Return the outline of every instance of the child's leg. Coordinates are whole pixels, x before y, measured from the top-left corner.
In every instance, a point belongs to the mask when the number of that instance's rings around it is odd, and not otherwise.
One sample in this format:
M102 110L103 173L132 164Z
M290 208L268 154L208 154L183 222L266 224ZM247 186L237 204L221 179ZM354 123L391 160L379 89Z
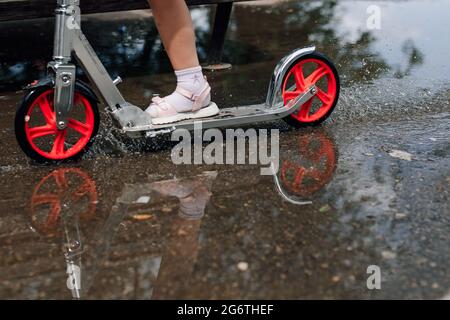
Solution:
M171 122L194 117L209 116L219 113L217 107L199 112L201 108L210 107L210 88L202 73L197 54L195 42L195 36L190 13L184 0L148 0L150 5L164 46L167 52L177 77L177 89L170 95L161 99L156 98L147 110L152 117L153 123L157 124Z
M151 7L158 30L173 67L176 70L180 70L199 66L199 62L196 49L194 29L189 11L184 0L148 0Z

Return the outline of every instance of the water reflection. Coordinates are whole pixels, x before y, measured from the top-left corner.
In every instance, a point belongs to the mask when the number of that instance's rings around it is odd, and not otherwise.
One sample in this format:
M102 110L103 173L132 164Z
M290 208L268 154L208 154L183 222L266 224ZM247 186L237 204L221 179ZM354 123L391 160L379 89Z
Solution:
M142 182L139 172L130 172L133 183L121 183L117 192L112 192L108 178L105 184L92 178L93 174L79 168L60 168L44 176L34 188L29 205L31 215L29 220L35 232L42 236L42 241L60 244L65 263L64 270L55 271L59 276L41 284L36 290L50 291L50 287L58 287L58 297L88 298L105 297L101 293L108 274L123 277L124 287L133 288L134 296L156 299L165 299L191 296L193 290L188 281L198 261L200 249L209 245L202 241L207 228L201 226L206 213L213 216L217 213L214 208L223 206L218 202L210 206L213 196L224 196L223 191L214 194L215 185L223 183L219 180L220 171L205 171L180 178L156 179L153 175ZM337 154L333 140L320 128L301 133L292 143L282 143L280 152L281 156L279 176L274 179L292 199L311 197L322 190L331 179L337 163ZM134 280L127 278L127 272L116 266L117 258L135 266ZM259 170L252 170L251 175L258 175ZM140 239L143 233L151 240ZM105 287L106 292L112 291Z
M407 75L409 70L423 62L423 55L411 38L403 40L402 53L407 64L404 71L397 66L391 65L386 61L384 53L374 50L374 45L378 40L375 31L365 29L349 30L343 29L342 12L348 11L356 1L348 2L333 0L326 0L319 3L315 1L296 1L281 4L268 10L252 10L253 19L248 19L248 13L245 9L240 7L236 8L236 34L244 33L249 34L248 30L254 27L256 21L264 21L265 36L261 39L270 52L278 52L295 44L302 45L309 43L314 44L337 62L339 71L344 84L348 85L354 82L371 81L385 75L392 70L399 76ZM364 20L366 16L364 11L349 18L355 19L360 18ZM354 35L351 39L346 33L351 31Z
M211 195L212 182L217 178L217 172L208 172L186 179L176 179L140 184L127 184L112 207L111 214L103 221L93 221L97 207L97 192L96 185L85 171L75 168L61 168L44 177L36 186L31 199L31 223L35 231L47 238L55 238L63 240L62 246L67 267L67 286L72 293L72 298L85 298L98 271L98 266L108 258L112 240L120 225L127 219L141 221L154 218L152 214L143 213L152 205L153 196L159 202L173 196L179 200L178 216L172 219L168 240L162 254L152 257L149 264L150 268L152 287L147 298L171 298L172 284L188 276L194 266L198 250L198 234L202 218ZM94 235L85 229L91 229L95 224Z
M81 280L82 262L82 256L85 249L85 244L83 238L88 230L94 230L90 224L96 214L97 204L97 191L95 183L86 172L77 168L62 168L54 171L42 179L34 189L30 204L31 222L32 228L37 231L46 238L56 238L62 241L62 245L66 266L66 272L68 276L66 283L68 288L71 292L73 298L81 298Z
M79 220L88 221L92 219L95 214L97 203L97 195L95 182L89 176L86 172L76 168L63 168L54 171L42 179L39 184L35 187L31 200L31 225L37 230L48 237L54 237L63 235L59 225L78 225Z
M288 201L295 204L311 204L310 197L321 190L331 181L337 166L338 159L336 146L332 138L323 129L319 128L318 130L299 132L295 139L296 145L281 146L280 155L280 168L276 175L274 175L275 184L280 194Z
M389 72L398 77L408 76L413 68L423 63L425 54L416 45L414 40L410 38L401 39L401 54L407 65L401 66L387 62L385 53L373 48L377 41L376 32L368 30L349 30L342 18L342 11L351 11L354 2L341 2L334 0L323 0L319 4L315 1L292 1L276 3L269 6L253 6L237 5L234 10L232 22L225 47L224 60L236 65L271 61L284 55L294 48L313 43L337 62L344 84L363 81L370 81L385 75ZM158 38L156 29L148 14L136 15L125 13L120 19L99 15L84 17L83 28L102 61L113 76L118 74L129 77L148 76L155 73L167 72L171 70L170 64ZM10 44L1 48L0 55L0 90L15 89L43 75L46 62L51 57L53 29L52 19L21 22L4 23L0 25L0 41ZM193 9L199 54L202 61L206 58L213 12L209 7ZM359 18L363 13L353 13L352 19ZM350 31L355 35L348 37ZM22 41L15 41L18 37Z
M121 21L113 18L105 19L101 15L85 16L83 22L83 30L105 66L113 77L120 75L129 77L148 76L152 74L168 72L172 70L169 60L162 46L154 23L149 14L128 17L126 12ZM0 23L0 40L13 45L3 47L0 52L0 90L12 90L17 89L33 80L45 76L46 63L51 58L53 42L53 19L44 19L22 22ZM210 26L215 12L209 8L192 9L193 16L197 18L196 29L198 51L201 61L206 59L210 35ZM260 49L241 43L230 41L224 54L225 58L231 60L236 64L247 63L250 59L262 59L263 55ZM77 75L83 77L83 72L79 69ZM21 38L21 41L13 41L13 39Z

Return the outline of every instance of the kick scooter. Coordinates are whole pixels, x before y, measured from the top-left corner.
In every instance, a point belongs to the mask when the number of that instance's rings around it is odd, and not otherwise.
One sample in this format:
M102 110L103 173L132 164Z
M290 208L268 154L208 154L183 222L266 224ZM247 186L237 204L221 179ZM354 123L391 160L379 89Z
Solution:
M222 109L219 114L208 118L184 121L161 125L152 124L149 114L124 99L117 87L123 80L119 77L113 81L83 33L80 26L81 22L80 0L57 0L53 61L48 63L48 76L29 85L26 89L27 93L16 113L15 124L15 132L18 143L27 156L39 162L52 162L77 158L88 149L98 131L100 119L97 93L106 106L106 111L112 118L115 125L123 132L132 137L146 136L151 137L172 132L179 128L194 130L194 123L201 122L202 128L223 127L246 125L257 122L283 119L293 126L314 125L321 123L331 114L338 100L340 87L337 70L329 59L316 51L314 46L294 50L278 62L270 80L266 101L260 104ZM96 91L76 78L76 66L72 61L73 56L85 72Z

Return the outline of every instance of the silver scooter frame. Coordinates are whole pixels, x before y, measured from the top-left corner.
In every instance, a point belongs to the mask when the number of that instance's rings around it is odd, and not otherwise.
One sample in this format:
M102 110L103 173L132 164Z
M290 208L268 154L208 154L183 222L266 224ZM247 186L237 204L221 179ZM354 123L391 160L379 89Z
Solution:
M54 77L55 94L54 99L57 127L61 130L65 129L68 123L67 119L72 108L76 78L76 67L71 61L74 56L85 72L107 106L107 111L111 114L118 128L134 137L138 133L144 133L148 136L152 136L173 131L178 128L194 130L194 123L201 123L203 128L243 125L261 121L269 121L283 118L296 111L316 94L317 90L314 85L310 87L301 95L290 101L288 105L284 106L281 95L284 76L295 62L300 58L315 51L315 46L298 49L286 56L276 65L270 82L266 101L260 104L221 109L218 115L208 118L189 120L163 125L153 125L150 116L140 108L125 101L117 86L123 80L119 77L113 81L85 36L81 29L81 21L80 0L57 0L53 61L49 62L48 69Z

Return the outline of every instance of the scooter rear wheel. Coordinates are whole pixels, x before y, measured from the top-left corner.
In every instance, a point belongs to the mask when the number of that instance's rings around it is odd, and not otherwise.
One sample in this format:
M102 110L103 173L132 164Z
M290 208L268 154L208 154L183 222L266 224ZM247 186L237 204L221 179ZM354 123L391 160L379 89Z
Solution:
M15 124L15 133L18 143L27 156L38 162L53 162L78 158L88 149L98 131L99 123L100 119L97 104L94 100L77 90L74 92L74 103L68 119L68 126L63 130L58 129L56 123L56 117L53 104L54 88L44 86L36 89L27 94L16 113Z
M291 114L284 119L287 123L293 126L316 125L320 124L330 116L336 106L339 96L340 86L339 75L334 65L327 57L319 53L315 52L304 56L297 60L287 72L283 81L282 92L283 101L285 105L291 100L302 94L312 85L315 85L318 91L316 95L305 103L301 107L297 112Z

